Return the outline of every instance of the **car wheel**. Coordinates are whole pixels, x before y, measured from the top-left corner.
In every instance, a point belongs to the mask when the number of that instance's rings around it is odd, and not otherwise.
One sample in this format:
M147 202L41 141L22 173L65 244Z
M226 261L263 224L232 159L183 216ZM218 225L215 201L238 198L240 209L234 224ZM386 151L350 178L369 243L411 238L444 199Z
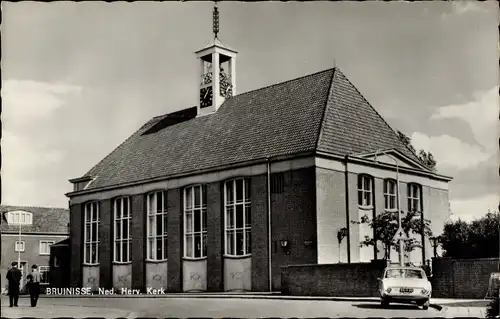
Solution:
M423 304L422 308L423 306L423 310L428 310L429 306L429 301L428 300Z
M385 308L389 306L389 301L387 299L383 298L381 298L381 306Z

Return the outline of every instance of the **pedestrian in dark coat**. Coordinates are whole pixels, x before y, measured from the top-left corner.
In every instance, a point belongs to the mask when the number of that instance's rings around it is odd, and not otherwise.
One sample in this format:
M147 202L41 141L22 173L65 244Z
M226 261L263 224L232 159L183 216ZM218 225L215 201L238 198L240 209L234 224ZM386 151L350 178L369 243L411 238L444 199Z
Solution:
M18 303L20 288L20 282L22 277L22 273L21 272L17 267L17 262L12 262L12 267L11 268L7 273L6 277L8 281L9 308L10 307L18 307Z
M32 307L36 307L37 303L40 293L40 287L41 275L38 269L37 265L33 265L32 268L32 272L29 276L28 290L29 290L31 305Z

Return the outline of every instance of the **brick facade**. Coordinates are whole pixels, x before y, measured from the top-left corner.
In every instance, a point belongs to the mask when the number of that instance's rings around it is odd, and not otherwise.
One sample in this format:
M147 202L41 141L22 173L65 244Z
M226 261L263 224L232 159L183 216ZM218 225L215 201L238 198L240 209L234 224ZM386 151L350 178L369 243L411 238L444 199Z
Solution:
M216 183L211 183L206 186L207 200L207 290L215 292L223 290L223 253L224 249L223 244L223 208L220 204L223 200L223 187L222 182L214 182Z
M251 195L252 223L251 227L252 239L251 247L252 251L252 291L269 291L269 278L268 225L268 212L267 179L267 175L252 176L251 183Z
M168 200L167 208L168 212L168 269L167 289L171 292L182 292L182 268L183 246L182 233L183 235L182 218L182 192L180 188L168 190L167 196Z
M99 235L99 283L100 287L108 289L112 288L113 282L112 272L113 270L112 264L113 258L113 249L112 251L113 243L113 212L112 207L113 203L113 199L107 199L99 202L99 227L98 231Z
M83 204L75 204L70 206L70 219L71 257L71 276L70 283L71 287L81 287L82 281L83 244Z
M500 271L500 258L468 259L433 258L432 263L432 268L433 276L431 280L433 291L432 296L436 298L450 298L473 299L484 299L488 291L490 277L491 273Z
M386 261L379 260L366 263L336 264L302 265L282 267L282 294L305 296L327 296L368 297L378 297L378 282L377 278L382 275L384 269L387 265Z
M146 245L146 220L145 216L146 212L146 207L145 194L139 194L137 195L131 196L131 206L132 218L130 228L131 226L131 247L132 269L132 289L137 289L144 290L145 286L145 271Z

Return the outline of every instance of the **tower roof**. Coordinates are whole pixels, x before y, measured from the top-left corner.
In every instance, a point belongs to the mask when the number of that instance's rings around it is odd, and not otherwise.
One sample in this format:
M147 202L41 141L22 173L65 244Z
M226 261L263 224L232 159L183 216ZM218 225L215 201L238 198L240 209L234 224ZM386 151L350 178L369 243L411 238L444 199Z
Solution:
M373 152L380 149L395 149L409 158L419 161L417 156L402 143L395 132L351 83L340 70L334 68L234 96L225 101L217 112L203 117L183 116L170 123L158 123L169 117L165 115L151 119L86 174L96 178L86 189L93 190L146 181L155 178L167 178L174 175L194 173L198 171L249 161L316 151L341 156Z

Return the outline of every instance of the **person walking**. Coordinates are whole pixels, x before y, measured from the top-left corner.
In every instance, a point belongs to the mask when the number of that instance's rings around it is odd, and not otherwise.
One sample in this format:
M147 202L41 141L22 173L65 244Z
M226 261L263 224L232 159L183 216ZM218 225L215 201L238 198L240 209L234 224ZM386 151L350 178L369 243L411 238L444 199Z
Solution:
M20 283L22 276L22 275L21 271L17 268L18 266L17 262L12 262L11 266L12 266L7 273L6 277L8 281L9 308L10 307L18 307L18 302L20 290Z
M28 275L29 279L28 277L29 282L28 286L30 297L31 305L32 307L36 307L37 303L40 293L40 288L41 274L38 270L38 269L37 265L33 265L31 274Z

